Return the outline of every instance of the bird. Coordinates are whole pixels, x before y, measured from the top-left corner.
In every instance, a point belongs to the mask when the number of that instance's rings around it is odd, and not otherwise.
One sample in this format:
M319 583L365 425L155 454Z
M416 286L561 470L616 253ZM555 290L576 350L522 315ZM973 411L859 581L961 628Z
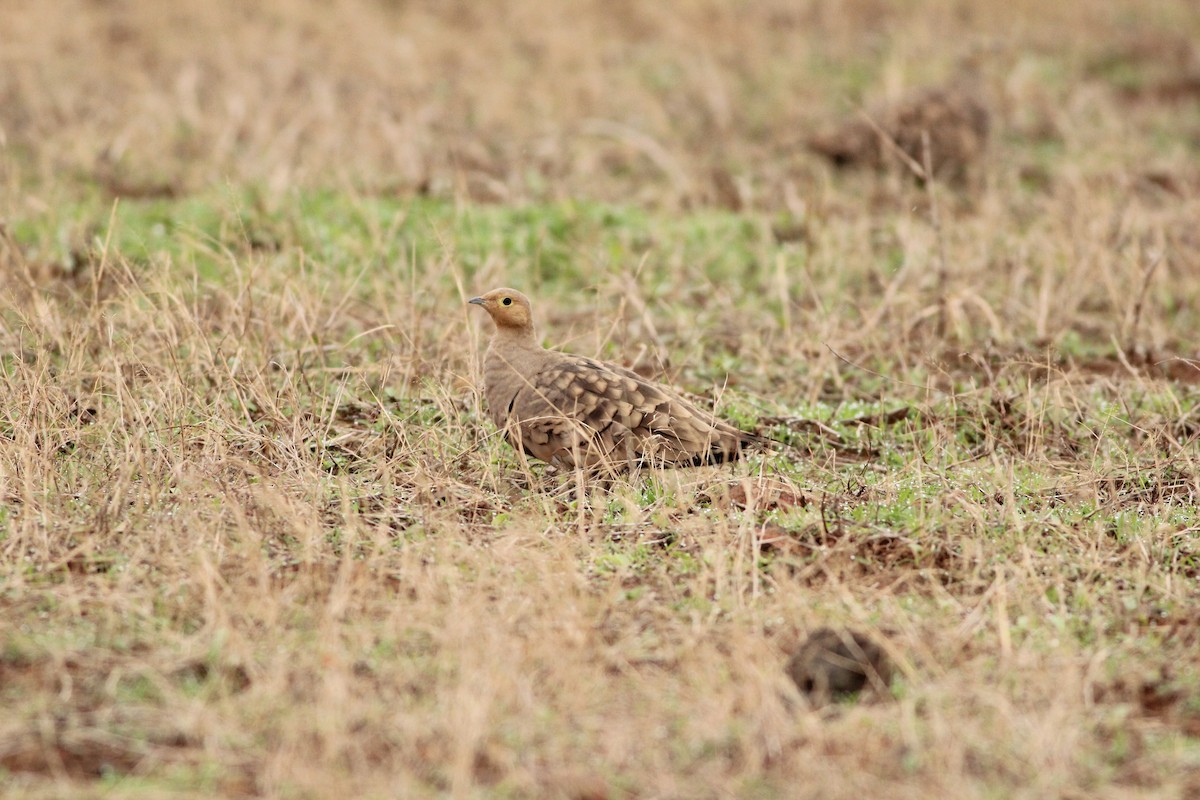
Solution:
M489 416L513 448L558 468L618 472L641 466L684 467L720 464L737 460L751 448L771 446L769 440L736 427L695 406L670 387L646 379L618 365L542 347L536 335L530 299L512 288L498 288L467 301L484 309L496 325L483 362L484 395Z

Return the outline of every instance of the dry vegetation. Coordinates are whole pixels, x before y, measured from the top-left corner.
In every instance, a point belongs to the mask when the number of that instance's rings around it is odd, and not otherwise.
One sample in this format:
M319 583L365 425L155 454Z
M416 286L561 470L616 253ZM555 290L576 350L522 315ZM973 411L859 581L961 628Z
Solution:
M28 797L1172 797L1200 797L1200 12L1192 1L1128 2L580 2L36 2L9 0L0 30L0 793ZM630 364L717 403L723 414L787 440L791 449L735 468L639 474L602 487L524 467L487 426L476 387L484 326L461 305L471 294L504 283L531 293L549 341ZM819 129L962 78L990 113L987 144L970 151L970 181L912 181L912 166L838 170L804 146ZM845 625L870 632L898 664L890 695L812 709L784 671L796 645L815 629Z

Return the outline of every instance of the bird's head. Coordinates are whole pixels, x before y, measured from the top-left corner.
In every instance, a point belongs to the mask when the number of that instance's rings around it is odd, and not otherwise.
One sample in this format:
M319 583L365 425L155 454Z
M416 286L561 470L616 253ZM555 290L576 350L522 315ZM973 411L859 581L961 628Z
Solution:
M533 327L531 305L527 297L518 291L508 288L498 288L477 297L471 298L468 302L482 307L491 317L497 327L503 330L529 331Z

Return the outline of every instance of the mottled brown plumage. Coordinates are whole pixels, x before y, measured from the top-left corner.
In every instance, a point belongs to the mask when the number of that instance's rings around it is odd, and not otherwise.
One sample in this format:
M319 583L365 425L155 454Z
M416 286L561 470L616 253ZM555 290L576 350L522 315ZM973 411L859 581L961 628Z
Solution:
M671 389L646 380L633 372L612 364L543 348L535 336L530 303L520 292L502 287L469 301L486 309L497 327L484 360L484 390L489 416L514 448L557 466L618 471L637 465L690 466L721 463L737 459L746 447L765 442L759 437L740 430L689 403Z

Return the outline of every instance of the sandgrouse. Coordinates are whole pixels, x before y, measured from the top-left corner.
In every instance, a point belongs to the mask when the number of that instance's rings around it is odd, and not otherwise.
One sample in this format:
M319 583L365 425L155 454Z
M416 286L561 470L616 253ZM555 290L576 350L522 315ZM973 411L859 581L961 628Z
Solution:
M529 299L514 289L500 288L468 301L486 310L497 327L484 359L484 392L490 417L514 448L558 467L618 471L641 465L690 466L717 464L738 459L747 447L767 444L767 440L740 430L689 403L670 388L650 382L631 371L609 363L543 348L536 339Z

